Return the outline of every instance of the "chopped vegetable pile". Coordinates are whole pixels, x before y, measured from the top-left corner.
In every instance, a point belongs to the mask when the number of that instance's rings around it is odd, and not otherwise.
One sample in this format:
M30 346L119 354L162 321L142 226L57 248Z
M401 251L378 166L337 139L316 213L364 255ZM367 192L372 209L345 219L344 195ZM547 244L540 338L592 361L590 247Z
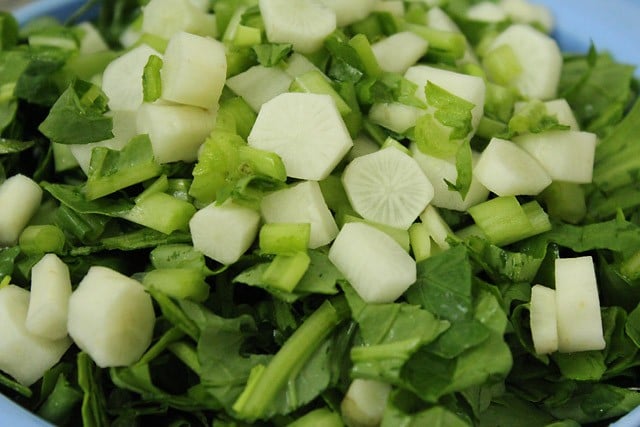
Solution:
M472 0L91 0L64 24L46 16L20 26L9 12L0 13L0 391L49 422L63 426L243 426L569 426L610 422L640 405L640 104L634 66L619 63L597 45L585 53L562 53L550 35L555 24L549 10L523 0L476 1Z

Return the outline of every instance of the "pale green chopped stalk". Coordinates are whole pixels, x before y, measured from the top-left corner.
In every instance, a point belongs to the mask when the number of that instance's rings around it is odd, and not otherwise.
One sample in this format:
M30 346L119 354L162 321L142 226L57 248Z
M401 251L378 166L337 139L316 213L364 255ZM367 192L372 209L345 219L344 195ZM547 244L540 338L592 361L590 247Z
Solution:
M293 254L300 251L304 251L308 248L311 228L310 223L266 223L261 228L259 234L259 246L261 251L268 254L284 255Z
M310 258L306 251L299 251L291 254L280 254L275 256L263 273L262 278L263 283L272 288L287 292L292 292L305 274L310 264Z
M55 253L62 253L65 243L65 236L61 229L54 225L31 225L24 229L19 238L18 244L23 252L30 255L36 254Z
M532 235L534 229L525 211L514 196L507 196L503 197L498 197L469 208L469 213L473 218L477 225L492 243L498 246L508 245L524 238Z

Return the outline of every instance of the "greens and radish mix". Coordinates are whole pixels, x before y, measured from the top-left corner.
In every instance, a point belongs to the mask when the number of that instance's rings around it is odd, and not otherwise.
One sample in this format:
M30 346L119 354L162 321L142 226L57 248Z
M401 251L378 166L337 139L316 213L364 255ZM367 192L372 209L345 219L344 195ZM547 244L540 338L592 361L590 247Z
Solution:
M593 45L587 53L562 54L552 37L553 19L545 8L520 0L482 1L316 0L103 0L95 22L61 24L47 17L19 26L9 13L0 14L0 378L2 393L57 425L261 425L330 426L465 425L571 426L612 420L639 406L640 324L640 112L634 70Z

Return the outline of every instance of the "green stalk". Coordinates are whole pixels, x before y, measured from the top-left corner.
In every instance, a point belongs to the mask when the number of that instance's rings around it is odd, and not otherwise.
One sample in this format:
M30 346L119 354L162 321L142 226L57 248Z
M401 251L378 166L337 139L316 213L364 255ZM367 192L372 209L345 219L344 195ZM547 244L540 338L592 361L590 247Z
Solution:
M168 350L172 353L181 361L194 372L197 374L201 374L201 366L198 357L197 351L195 346L183 341L177 341L168 345Z
M421 37L429 43L429 55L434 54L444 56L451 59L459 59L463 57L467 48L466 40L463 34L454 32L438 30L421 25L405 23L404 30L412 32Z
M19 238L19 245L21 249L25 254L29 255L47 253L55 253L60 254L64 248L65 240L65 236L61 229L54 225L33 225L25 228Z
M341 418L339 414L327 408L322 408L311 411L287 426L288 427L340 427L344 426Z
M259 247L262 252L270 254L292 254L301 251L306 251L309 242L310 234L310 223L267 223L261 227L259 235Z
M306 252L306 247L304 251L299 251L293 254L287 255L282 254L276 255L262 275L262 280L264 284L273 288L281 290L285 292L292 292L295 288L306 272L310 264L310 258Z
M344 297L339 297L329 301L325 301L292 335L264 369L256 371L243 392L235 402L233 408L237 413L238 417L247 420L254 420L262 418L266 415L269 407L277 395L287 382L293 379L292 375L300 370L319 346L343 320L347 318L349 311L347 303Z

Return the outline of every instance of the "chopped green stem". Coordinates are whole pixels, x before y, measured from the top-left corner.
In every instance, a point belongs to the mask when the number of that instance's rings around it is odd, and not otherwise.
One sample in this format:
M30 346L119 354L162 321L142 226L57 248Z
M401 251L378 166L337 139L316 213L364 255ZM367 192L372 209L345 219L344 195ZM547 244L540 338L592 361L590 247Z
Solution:
M209 286L205 281L204 275L200 270L185 268L166 268L149 271L144 275L143 282L144 286L156 289L174 298L186 299L190 299L194 301L204 301L209 295Z
M286 427L344 427L341 416L338 413L334 412L327 408L321 408L312 411L299 418Z
M469 209L469 212L478 226L493 244L498 246L507 245L532 235L534 228L527 214L514 196L507 196L503 197L497 197L486 202L474 206Z
M293 254L289 255L280 254L275 257L264 272L262 276L262 281L268 286L287 292L292 292L295 288L306 272L310 264L310 258L306 252L306 247L304 251L299 251Z
M440 55L444 55L452 59L459 59L463 57L467 48L466 40L463 34L454 32L439 30L416 24L404 23L404 29L414 33L426 40L429 44L429 54L436 53Z
M554 181L547 187L541 195L550 216L574 224L580 223L585 216L587 212L584 189L580 184L558 181Z
M19 238L19 245L22 251L26 254L31 254L54 253L60 254L63 250L65 243L65 236L61 229L54 225L33 225L25 228Z
M148 60L143 72L142 80L144 100L146 102L153 102L160 98L162 92L161 77L161 69L163 65L162 59L156 55L151 55Z
M161 354L170 344L176 342L186 335L182 330L176 327L173 327L165 332L145 353L136 364L140 365L147 364Z
M309 223L267 223L262 226L259 235L259 244L261 252L272 254L290 254L306 250L309 244L310 232L311 227Z
M635 280L640 278L640 251L638 251L633 254L627 259L623 261L620 267L620 272L626 277L631 280Z
M364 34L358 34L350 39L349 43L357 52L363 64L365 73L366 74L372 77L378 77L383 73L374 54L368 39Z
M179 341L171 343L167 346L168 350L172 353L181 361L195 373L200 375L201 369L197 351L194 345L188 343L183 341Z
M392 343L370 346L363 346L353 347L350 354L353 362L362 362L375 360L398 359L407 360L412 353L422 344L422 340L418 339L411 339Z
M319 70L311 70L295 78L290 87L290 91L295 92L322 94L330 95L335 102L338 109L341 115L346 115L352 112L352 110L342 97L338 94L332 86L329 79Z

